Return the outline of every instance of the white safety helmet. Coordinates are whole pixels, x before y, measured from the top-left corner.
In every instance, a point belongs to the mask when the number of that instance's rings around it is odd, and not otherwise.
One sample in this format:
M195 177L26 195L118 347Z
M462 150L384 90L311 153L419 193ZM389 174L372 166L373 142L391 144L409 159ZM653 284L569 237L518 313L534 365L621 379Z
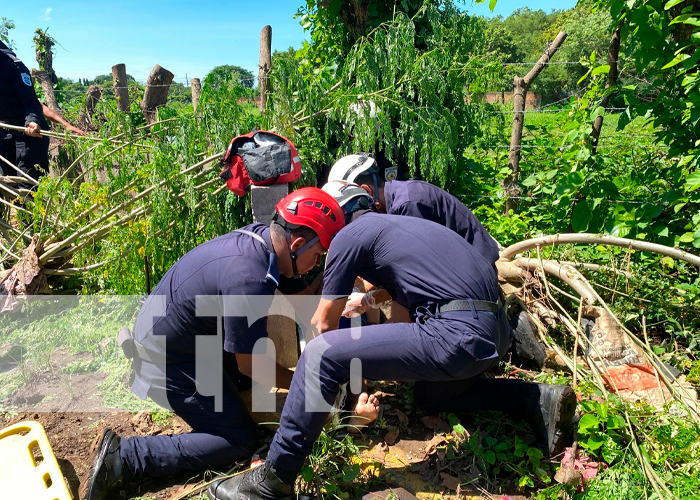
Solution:
M343 181L336 180L326 183L321 189L335 198L346 216L360 210L366 210L371 208L373 203L373 199L362 187Z
M356 178L362 174L368 173L375 174L379 172L379 168L377 162L373 156L367 153L355 154L342 157L332 166L328 177L328 181L344 181L350 183L354 183Z

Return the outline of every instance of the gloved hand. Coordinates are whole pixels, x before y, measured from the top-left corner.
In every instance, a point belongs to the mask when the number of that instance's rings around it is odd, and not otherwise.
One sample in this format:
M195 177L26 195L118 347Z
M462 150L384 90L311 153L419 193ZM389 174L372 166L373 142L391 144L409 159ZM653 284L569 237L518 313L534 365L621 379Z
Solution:
M375 292L380 289L374 289L366 293L358 292L354 292L349 296L342 314L344 316L350 318L356 317L364 313L371 308L378 308L380 304L376 303L374 296Z

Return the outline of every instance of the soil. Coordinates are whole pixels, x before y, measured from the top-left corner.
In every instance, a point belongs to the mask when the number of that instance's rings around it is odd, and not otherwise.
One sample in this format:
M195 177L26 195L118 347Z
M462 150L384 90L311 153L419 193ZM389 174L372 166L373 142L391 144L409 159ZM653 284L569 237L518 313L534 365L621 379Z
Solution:
M5 427L26 420L32 420L41 423L47 434L48 438L74 499L79 499L78 492L81 481L85 480L92 462L90 451L91 444L102 428L108 427L125 437L136 435L156 435L166 433L179 433L192 431L179 417L172 417L165 426L153 422L150 414L146 412L131 414L122 412L35 412L33 413L5 414L0 420L0 427ZM115 491L112 497L121 499L148 496L157 499L167 499L188 483L197 482L204 476L177 476L165 479L145 481L131 485L121 491Z
M376 425L355 440L363 449L359 460L369 463L379 462L383 467L379 482L367 489L404 488L422 500L442 498L455 499L457 495L475 500L481 498L499 498L503 495L514 500L525 500L513 484L502 484L500 495L492 496L482 489L472 486L457 486L460 491L455 491L455 484L466 484L480 474L475 466L453 470L437 455L435 443L440 444L440 433L450 429L438 416L427 417L414 410L398 392L396 384L383 384L372 389L378 392L382 404L381 427ZM166 422L154 422L150 412L129 413L122 411L110 411L101 407L99 398L89 396L93 380L82 381L81 375L72 375L73 393L85 384L88 392L81 397L66 400L64 373L48 371L10 396L16 402L23 400L28 403L37 398L33 411L0 413L0 429L24 420L35 420L43 425L74 499L78 499L79 485L86 479L93 460L90 453L91 444L104 427L108 427L125 437L138 435L178 434L191 431L188 425L177 416L169 417ZM152 479L126 485L109 498L124 499L144 497L155 500L169 500L178 498L199 484L213 478L211 472L183 474L163 479ZM270 443L272 432L261 427L261 442ZM57 391L61 396L48 398ZM96 374L84 374L92 378Z

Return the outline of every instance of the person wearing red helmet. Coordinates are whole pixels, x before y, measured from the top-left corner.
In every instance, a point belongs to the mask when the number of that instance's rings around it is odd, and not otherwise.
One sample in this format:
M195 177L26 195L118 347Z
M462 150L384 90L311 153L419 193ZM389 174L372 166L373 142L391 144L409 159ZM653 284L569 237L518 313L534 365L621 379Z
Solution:
M300 293L306 286L304 280L294 279L319 265L334 236L345 224L343 212L333 197L318 188L301 188L279 201L270 227L256 223L211 240L191 250L171 267L144 303L135 323L133 335L125 328L120 334L120 344L132 361L134 376L131 389L141 399L149 397L161 406L174 412L193 428L191 434L121 437L109 428L101 431L93 444L94 463L87 480L81 487L81 499L100 500L121 483L140 480L146 477L169 476L184 470L218 469L251 456L258 447L256 427L239 393L251 387L253 361L264 354L253 354L256 342L267 335L266 317L248 322L247 312L232 308L229 297L249 305L257 298L271 299L277 289L284 293ZM201 338L220 334L223 354L219 351L221 383L218 397L203 389L201 358L197 356ZM255 380L263 385L289 388L293 372L276 364L276 381Z

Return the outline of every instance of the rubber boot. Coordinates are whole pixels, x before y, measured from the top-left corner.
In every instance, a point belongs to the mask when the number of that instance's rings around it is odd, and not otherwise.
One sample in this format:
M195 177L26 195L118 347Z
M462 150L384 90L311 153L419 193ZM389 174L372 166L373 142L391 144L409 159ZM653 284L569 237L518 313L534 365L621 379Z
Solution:
M291 500L294 496L294 489L293 484L287 483L280 479L271 465L268 462L254 469L246 471L233 477L215 482L210 485L207 491L209 498L213 500Z
M543 367L546 359L546 352L544 346L537 336L537 329L530 319L526 311L519 310L510 321L512 331L513 343L511 349L514 354L515 360L519 360L524 364L540 369Z
M83 500L102 500L106 498L110 491L121 483L123 476L123 469L120 454L120 442L121 438L113 431L109 428L105 428L102 433L93 443L92 450L94 461L86 483L81 488L80 494Z
M561 385L543 384L538 384L539 394L539 401L537 406L531 413L528 420L537 437L536 445L541 449L546 457L551 457L557 455L567 446L571 445L573 441L573 420L577 404L576 394L570 387Z

